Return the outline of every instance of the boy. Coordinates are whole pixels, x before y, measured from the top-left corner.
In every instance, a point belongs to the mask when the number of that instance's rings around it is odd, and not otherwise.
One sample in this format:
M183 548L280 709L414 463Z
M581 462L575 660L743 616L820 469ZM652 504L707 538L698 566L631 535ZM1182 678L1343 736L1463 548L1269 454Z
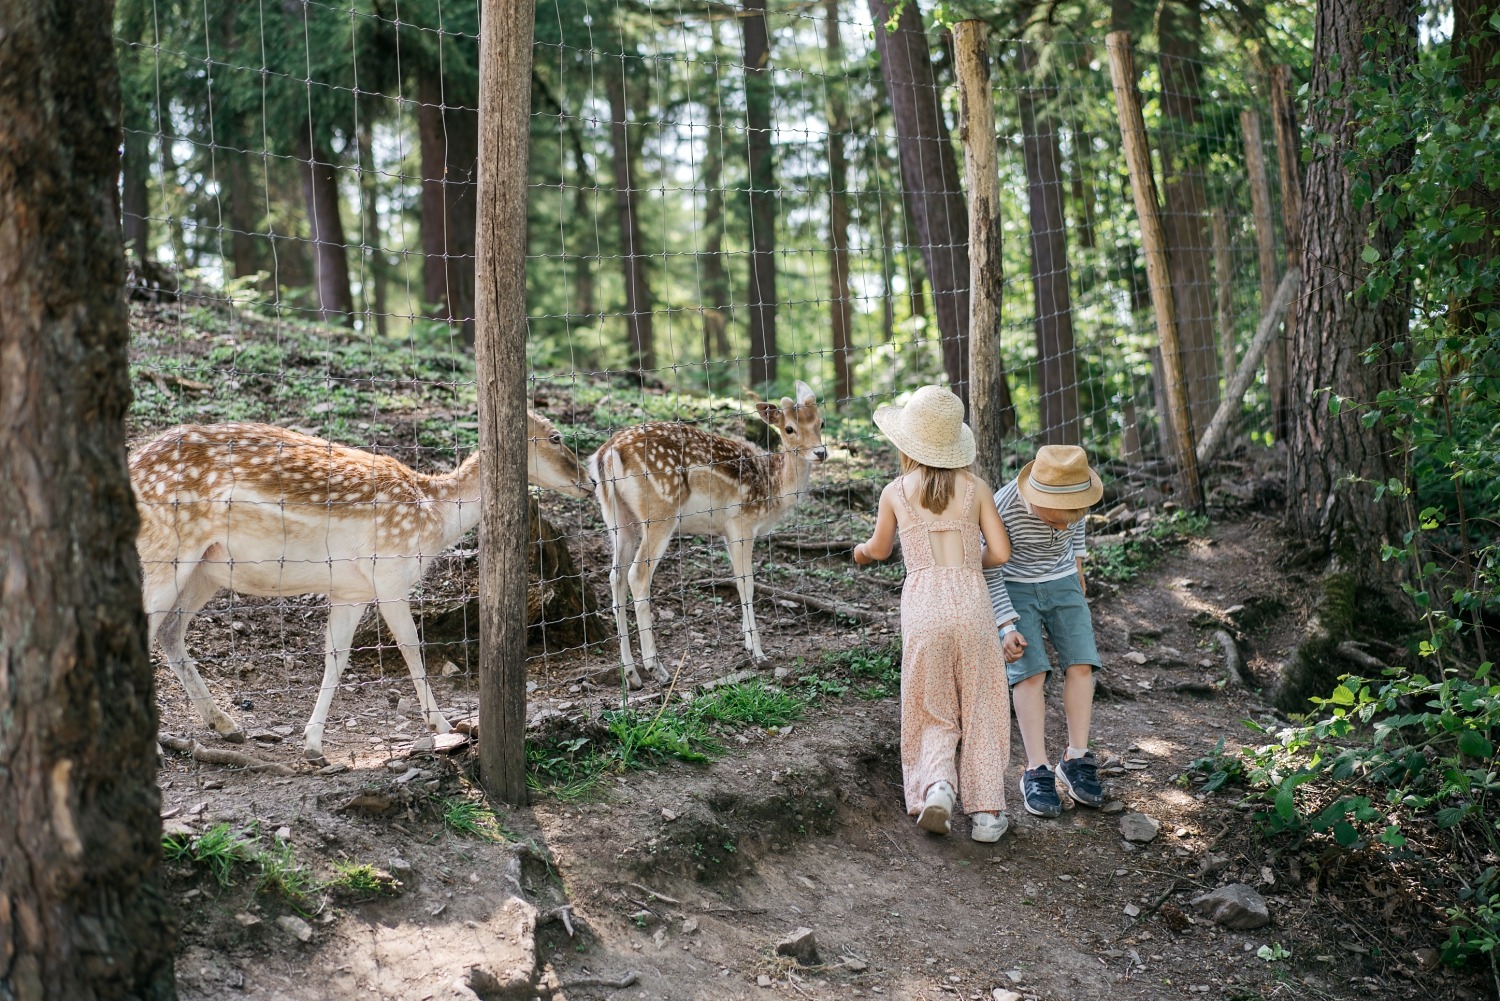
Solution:
M1020 783L1023 805L1033 816L1056 817L1062 812L1057 783L1078 803L1098 808L1104 801L1095 757L1088 747L1094 689L1093 671L1101 667L1086 599L1083 571L1085 513L1102 497L1102 482L1081 447L1048 445L994 496L1012 545L1012 559L1002 567L985 571L996 621L1000 625L1012 703L1028 761ZM1054 770L1046 751L1044 682L1051 669L1043 643L1044 629L1065 671L1063 698L1068 744Z

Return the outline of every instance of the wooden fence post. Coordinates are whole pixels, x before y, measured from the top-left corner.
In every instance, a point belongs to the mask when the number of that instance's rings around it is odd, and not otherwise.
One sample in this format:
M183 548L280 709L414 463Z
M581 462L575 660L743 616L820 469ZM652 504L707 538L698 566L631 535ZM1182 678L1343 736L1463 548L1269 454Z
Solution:
M1261 314L1270 309L1277 285L1277 269L1275 257L1275 237L1272 222L1270 195L1259 113L1254 109L1244 109L1241 113L1242 138L1254 219L1258 257ZM1279 438L1275 415L1284 412L1287 377L1282 339L1278 338L1271 343L1266 356L1267 381L1271 404L1273 431Z
M1288 65L1276 65L1271 68L1271 88L1273 119L1278 156L1284 226L1283 234L1287 269L1301 269L1302 223L1302 186L1303 166L1301 162L1299 132L1292 96L1291 72ZM1280 387L1280 407L1273 407L1273 427L1276 440L1285 440L1290 417L1287 409L1286 368L1282 363L1283 381ZM1272 346L1282 358L1286 357L1286 345L1296 324L1298 303L1295 297L1288 308L1282 334ZM1273 406L1279 397L1272 395Z
M953 27L960 106L960 137L964 146L969 237L969 421L977 443L976 473L989 484L998 484L1003 468L1003 438L1006 426L999 330L1002 285L1001 233L993 97L990 83L986 23L980 20L963 20Z
M526 711L526 553L528 526L527 476L525 259L531 64L535 5L529 0L483 0L480 49L478 228L476 246L476 343L481 459L479 708L481 781L489 796L517 806L527 801L524 738Z
M1139 222L1149 287L1160 343L1164 386L1170 417L1174 454L1178 464L1185 503L1190 508L1201 507L1202 497L1195 452L1192 417L1187 403L1168 257L1133 62L1130 33L1117 30L1105 35L1119 122Z

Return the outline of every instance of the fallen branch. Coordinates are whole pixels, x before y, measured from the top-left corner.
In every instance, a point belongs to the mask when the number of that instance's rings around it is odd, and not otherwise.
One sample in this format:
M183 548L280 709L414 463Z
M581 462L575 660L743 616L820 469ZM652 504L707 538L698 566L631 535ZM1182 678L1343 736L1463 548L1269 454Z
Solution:
M1095 694L1096 698L1136 701L1135 693L1123 688L1117 688L1105 682L1095 675Z
M192 759L202 763L234 766L250 771L259 771L282 776L292 776L298 774L295 770L279 763L265 761L241 752L218 748L209 748L191 739L163 735L158 739L162 747L189 755Z
M1223 656L1226 675L1225 689L1247 687L1243 675L1241 667L1242 661L1235 642L1231 634L1226 630L1215 630L1214 636L1219 645Z
M866 623L885 624L889 619L891 613L862 609L837 601L803 594L767 584L755 582L755 593L777 600L791 601L804 607L838 617L843 617ZM726 589L734 586L734 581L700 581L688 586L715 589Z
M760 537L772 547L794 550L810 550L833 554L851 552L860 540L811 538L806 536L772 534Z
M565 991L588 987L599 987L613 989L622 989L632 986L637 982L638 976L635 972L631 971L618 978L582 978L569 981L561 985L561 990Z
M624 884L645 894L651 898L667 904L681 906L679 900L660 893L638 883L631 883Z
M1335 649L1338 654L1367 670L1382 672L1388 670L1388 665L1384 662L1365 651L1359 642L1351 640L1340 642Z

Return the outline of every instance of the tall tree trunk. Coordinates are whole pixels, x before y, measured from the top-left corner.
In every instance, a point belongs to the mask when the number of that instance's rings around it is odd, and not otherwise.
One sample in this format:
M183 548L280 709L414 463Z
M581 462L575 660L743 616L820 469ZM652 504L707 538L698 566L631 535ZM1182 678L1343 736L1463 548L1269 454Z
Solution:
M379 211L379 186L373 148L373 117L367 112L361 116L358 132L358 145L360 160L360 188L363 216L364 274L361 282L368 321L373 321L377 335L383 339L387 334L388 322L385 289L386 270Z
M1498 0L1454 0L1454 29L1450 49L1451 57L1462 60L1459 70L1459 78L1470 100L1463 113L1467 117L1485 114L1489 104L1489 88L1500 76L1500 32L1490 26L1500 8ZM1464 246L1465 255L1474 257L1480 267L1486 266L1500 251L1500 237L1496 233L1496 193L1477 185L1458 193L1457 198L1483 221L1479 235ZM1454 303L1450 320L1451 328L1462 337L1475 336L1482 328L1475 312L1483 303L1472 298Z
M749 369L752 386L759 388L776 379L779 352L776 327L776 231L777 203L772 128L773 87L765 0L744 0L740 22L743 41L751 235L750 275L748 289L750 360Z
M652 306L645 268L649 258L640 233L638 195L636 187L638 143L632 143L628 125L626 61L623 57L617 66L612 65L604 72L611 111L611 133L616 206L620 239L620 256L625 294L625 312L631 369L642 377L656 367Z
M700 256L703 304L703 352L705 363L713 371L712 363L723 364L729 360L731 352L728 336L731 308L729 283L723 257L723 248L725 208L723 178L725 141L722 102L719 89L718 68L720 41L717 21L710 21L711 60L711 77L706 98L707 122L706 150L703 171L705 189L704 248Z
M478 119L475 111L461 106L443 91L441 79L434 73L422 73L418 85L418 116L422 182L421 209L425 298L436 310L434 317L461 324L465 343L473 344L475 224L478 141Z
M573 254L574 301L573 312L575 318L586 324L592 324L598 314L595 268L598 260L586 254ZM576 185L574 195L574 217L579 224L594 217L593 199L597 194L597 186L587 159L581 137L575 133L573 143Z
M1057 90L1033 78L1037 61L1035 51L1029 44L1020 45L1021 70L1028 78L1019 90L1019 113L1022 132L1023 157L1028 185L1031 262L1037 355L1040 438L1042 444L1080 444L1080 434L1076 356L1072 320L1065 222L1066 193L1063 185L1060 144L1050 104L1057 99Z
M0 48L0 121L5 122L0 160L0 454L0 756L0 996L31 1001L169 1000L176 997L173 979L175 928L162 892L155 702L134 541L138 523L125 464L124 419L130 402L119 195L120 94L109 0L34 0L0 4L5 36Z
M954 391L967 400L969 279L967 211L947 122L944 117L931 54L917 0L868 0L885 87L896 125L903 188L910 193L909 210L933 293L933 308L940 333L944 366ZM898 5L900 9L895 31L884 29Z
M162 169L161 196L161 213L166 222L168 244L172 250L172 266L180 271L190 266L185 235L181 220L184 213L184 202L178 179L178 167L173 146L175 138L171 130L170 111L162 109L167 117L157 138L158 153Z
M311 125L304 125L299 141L299 157L310 237L314 258L314 282L319 319L326 322L352 323L353 306L346 252L346 238L341 219L337 172L330 155L321 142L313 142Z
M123 134L122 181L122 223L125 248L138 260L145 261L149 256L150 207L148 181L150 165L149 138L144 131L132 129Z
M1290 340L1288 523L1297 535L1336 554L1347 570L1366 578L1378 577L1383 544L1399 544L1402 528L1399 502L1389 494L1378 500L1372 485L1401 475L1393 439L1381 423L1366 428L1353 407L1330 413L1328 389L1337 397L1372 403L1381 391L1397 387L1402 366L1394 347L1407 337L1407 296L1399 289L1373 304L1353 294L1369 267L1360 258L1368 237L1385 258L1396 236L1382 227L1370 231L1376 215L1368 202L1356 209L1352 196L1352 180L1341 158L1354 141L1347 96L1359 81L1365 31L1378 23L1394 23L1404 43L1381 58L1397 74L1415 58L1415 10L1412 0L1322 0L1317 7L1313 75L1309 102L1312 131L1332 138L1307 167L1303 209L1301 307ZM1390 174L1405 169L1400 156L1387 165Z
M1216 349L1214 294L1207 194L1198 143L1202 18L1198 0L1166 0L1160 10L1158 25L1164 125L1161 134L1161 156L1163 167L1163 227L1167 241L1186 394L1195 436L1206 428L1217 408L1219 396L1219 369Z
M251 154L232 149L224 151L221 155L227 162L225 167L229 191L229 209L231 265L234 277L244 277L256 274L261 269L256 236L263 213L257 211L265 189L252 178L248 158Z
M882 308L881 327L883 343L889 343L894 339L895 319L895 241L891 230L894 213L893 207L887 205L884 195L878 193L876 206L881 244L881 292Z
M832 325L831 345L836 387L836 407L853 396L852 374L850 360L853 314L849 283L848 233L850 217L847 195L848 167L844 145L845 135L850 129L842 80L833 80L828 83L828 147L830 190L829 241L830 277L830 302ZM825 0L825 34L826 62L832 73L841 70L844 60L838 21L838 0Z

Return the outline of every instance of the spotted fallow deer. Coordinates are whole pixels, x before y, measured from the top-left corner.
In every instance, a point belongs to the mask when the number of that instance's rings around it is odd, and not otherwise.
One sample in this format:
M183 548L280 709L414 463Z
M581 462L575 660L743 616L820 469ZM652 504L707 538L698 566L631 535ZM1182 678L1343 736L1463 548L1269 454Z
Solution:
M216 706L184 643L188 622L222 587L261 597L327 593L330 600L323 683L305 735L305 758L324 764L321 738L335 690L348 663L352 636L369 603L376 603L410 671L427 725L440 734L449 731L428 683L407 596L431 561L478 524L480 481L477 452L448 475L422 475L396 460L262 423L174 427L137 449L130 458L131 481L142 523L137 542L150 642L160 637L167 660L203 720L230 742L245 740L239 724ZM578 498L589 496L591 480L548 420L528 412L528 481Z
M764 660L753 609L752 549L754 538L788 513L806 487L813 462L828 458L821 432L823 423L813 391L801 381L796 383L796 399L756 403L757 415L781 435L783 448L770 454L743 440L716 435L683 423L653 422L626 429L614 434L588 461L602 515L613 544L611 587L623 669L630 687L642 686L631 651L626 613L626 586L633 597L642 656L646 670L659 682L671 677L659 660L653 631L650 595L655 570L674 534L718 534L725 540L740 598L741 622L745 646L756 660Z

